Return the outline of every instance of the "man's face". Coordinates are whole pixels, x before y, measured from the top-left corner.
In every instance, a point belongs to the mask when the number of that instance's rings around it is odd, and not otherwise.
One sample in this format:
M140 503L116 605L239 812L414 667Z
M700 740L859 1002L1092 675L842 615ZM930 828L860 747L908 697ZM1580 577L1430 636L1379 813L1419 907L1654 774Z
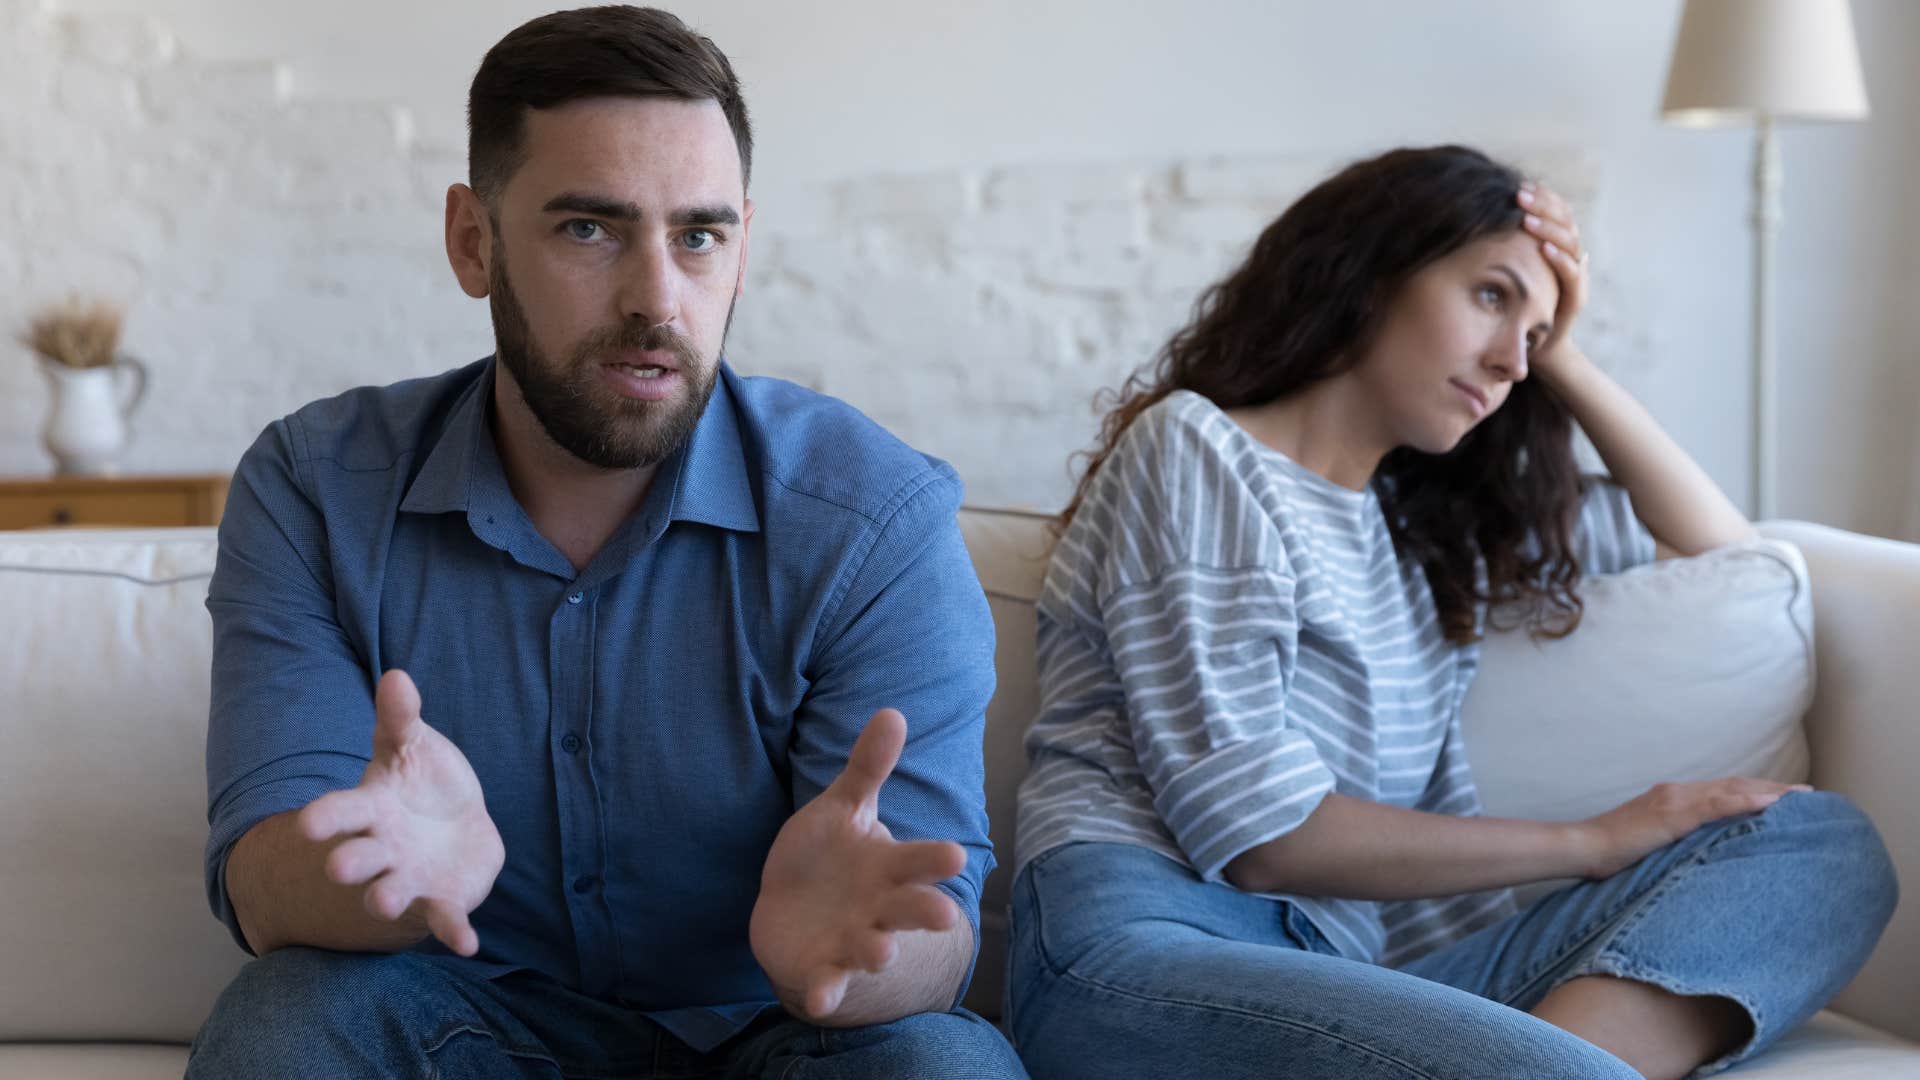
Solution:
M744 273L751 202L745 199L737 148L719 105L715 102L600 97L527 113L524 162L495 200L488 290L499 359L535 418L556 444L586 463L612 471L654 464L675 452L695 428L716 380L719 356Z

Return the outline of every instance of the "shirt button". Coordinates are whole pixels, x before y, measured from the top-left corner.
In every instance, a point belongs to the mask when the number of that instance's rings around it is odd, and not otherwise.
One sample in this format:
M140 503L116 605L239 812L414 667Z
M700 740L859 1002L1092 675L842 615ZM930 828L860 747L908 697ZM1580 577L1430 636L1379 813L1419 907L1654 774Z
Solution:
M575 592L577 593L570 594L567 598L568 603L573 604L578 604L582 602L583 598L583 593Z
M577 752L581 745L581 740L577 735L569 733L562 738L561 745L563 750L567 753L571 754Z
M573 891L577 894L584 894L593 890L599 882L597 875L587 874L576 878L572 885Z

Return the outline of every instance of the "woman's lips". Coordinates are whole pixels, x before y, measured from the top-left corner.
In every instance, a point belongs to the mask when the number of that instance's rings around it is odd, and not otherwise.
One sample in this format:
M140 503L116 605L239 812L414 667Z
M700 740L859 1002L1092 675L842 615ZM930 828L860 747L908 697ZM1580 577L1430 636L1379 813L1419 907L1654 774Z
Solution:
M1476 415L1485 415L1490 405L1490 398L1486 393L1458 379L1450 379L1450 384L1456 387L1473 405Z

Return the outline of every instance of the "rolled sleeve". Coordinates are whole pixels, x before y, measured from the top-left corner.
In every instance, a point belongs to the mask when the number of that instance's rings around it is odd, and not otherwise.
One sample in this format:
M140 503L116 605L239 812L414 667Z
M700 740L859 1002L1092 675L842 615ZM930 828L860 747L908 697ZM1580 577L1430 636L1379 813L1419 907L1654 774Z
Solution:
M990 613L956 523L960 483L944 465L904 493L849 576L819 638L808 674L812 685L795 718L792 754L793 798L796 809L818 795L843 770L854 741L878 708L897 708L907 719L907 740L896 767L879 794L880 821L900 840L936 839L957 842L967 854L964 870L938 887L956 902L972 928L976 961L980 945L979 912L982 881L995 864L986 817L983 745L985 710L994 690L994 633ZM973 976L971 959L956 1004Z
M1240 853L1292 830L1306 819L1335 784L1310 737L1287 724L1286 705L1298 633L1292 605L1293 578L1270 567L1225 569L1188 565L1112 595L1101 613L1125 694L1133 742L1159 814L1190 863L1207 881L1223 881L1225 868Z
M226 865L234 843L260 820L302 807L327 791L355 786L367 763L373 723L372 690L367 667L336 619L320 514L301 489L294 452L296 434L285 420L272 425L246 454L236 473L219 534L219 552L207 602L213 625L212 693L206 749L209 833L204 869L210 907L246 948L226 887Z

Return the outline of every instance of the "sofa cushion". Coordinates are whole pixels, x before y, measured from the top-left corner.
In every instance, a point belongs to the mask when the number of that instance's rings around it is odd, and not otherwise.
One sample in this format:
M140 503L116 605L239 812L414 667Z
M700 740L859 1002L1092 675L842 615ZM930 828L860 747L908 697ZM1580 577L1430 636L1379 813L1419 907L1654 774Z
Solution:
M0 1045L0 1080L178 1080L185 1072L189 1056L187 1047L179 1045L141 1045L84 1043L44 1044Z
M1761 540L1688 558L1661 561L1582 583L1586 610L1578 631L1564 639L1536 641L1521 631L1491 634L1484 644L1482 666L1462 709L1471 765L1488 814L1542 820L1575 820L1610 809L1660 782L1746 774L1799 783L1808 776L1808 753L1802 720L1812 700L1814 675L1813 612L1806 566L1797 548L1780 540Z
M1920 1048L1832 1012L1822 1012L1790 1034L1761 1058L1722 1075L1748 1080L1892 1080L1903 1077L1920 1077ZM0 1080L177 1080L185 1070L188 1055L185 1046L77 1044L0 1045Z
M0 651L0 843L8 869L0 884L0 1041L26 1039L189 1040L245 957L209 912L201 872L205 836L204 742L209 698L210 621L203 604L216 549L213 529L134 532L0 533L0 614L8 647Z

